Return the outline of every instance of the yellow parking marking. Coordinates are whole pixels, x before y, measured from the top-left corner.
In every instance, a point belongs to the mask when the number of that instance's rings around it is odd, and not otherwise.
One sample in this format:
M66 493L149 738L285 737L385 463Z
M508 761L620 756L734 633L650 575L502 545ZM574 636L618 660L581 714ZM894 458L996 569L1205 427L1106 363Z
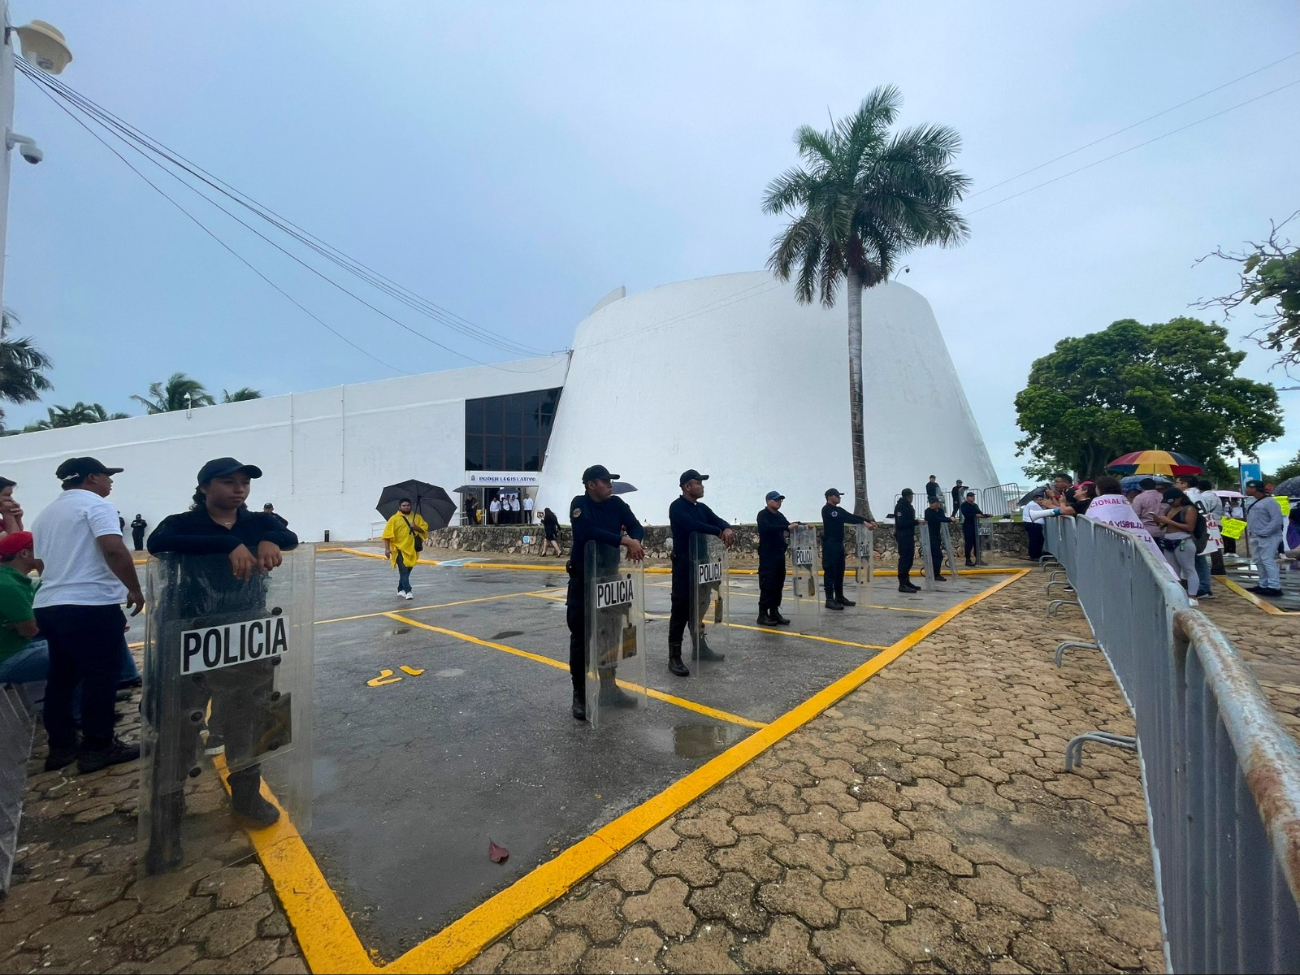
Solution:
M1283 610L1255 594L1248 591L1232 580L1220 577L1219 579L1227 588L1255 605L1266 613L1272 615L1300 615L1294 611Z
M883 645L872 645L799 632L781 628L760 627L732 622L727 625L733 628L788 636L858 648L877 650L886 650L890 648Z
M540 593L559 591L561 590L538 590L534 591L500 594L425 606L404 609L403 612L416 612L447 608L475 603L512 598L527 595L536 595ZM315 625L357 620L389 615L391 611L379 611L370 613L315 621Z
M912 647L972 606L1030 573L1024 569L949 609L766 726L752 734L661 792L562 852L386 966L375 966L311 853L286 815L270 828L248 833L285 909L312 972L366 975L454 971L476 957L485 947L534 912L548 904L641 837L870 679ZM401 617L398 613L383 614L413 625L568 669L559 662Z
M568 673L568 664L542 655L475 637L456 631L419 622L395 612L387 614L390 618L427 630L459 639L478 645L498 650L541 663ZM714 718L750 728L764 728L764 724L714 708L625 681L619 680L620 685L639 692L643 691L650 697Z

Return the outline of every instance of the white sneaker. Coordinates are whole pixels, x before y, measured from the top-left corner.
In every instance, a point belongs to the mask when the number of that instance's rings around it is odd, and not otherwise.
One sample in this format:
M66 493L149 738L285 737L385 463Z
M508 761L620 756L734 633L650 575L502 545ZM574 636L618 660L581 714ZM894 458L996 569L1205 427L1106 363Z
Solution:
M1199 601L1197 598L1189 597L1188 600L1190 606L1199 606Z
M413 593L409 592L404 593L403 595L406 600L413 600Z

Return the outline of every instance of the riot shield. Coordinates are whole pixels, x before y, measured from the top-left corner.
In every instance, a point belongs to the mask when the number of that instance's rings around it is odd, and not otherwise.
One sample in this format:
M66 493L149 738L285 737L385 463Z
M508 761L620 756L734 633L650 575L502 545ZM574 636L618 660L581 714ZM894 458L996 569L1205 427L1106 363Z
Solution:
M277 843L291 840L309 827L312 786L314 578L315 558L311 544L284 553L283 564L269 573L238 580L226 555L166 555L150 561L147 572L148 617L145 638L142 698L142 791L139 816L140 866L146 876L171 873L204 860L214 869L250 853L248 842L232 838L232 827L245 829L261 856Z
M874 532L863 525L857 525L856 530L856 562L854 568L854 577L856 585L856 601L858 610L862 611L870 600L870 592L873 586L874 568Z
M936 581L934 573L932 547L928 526L923 523L918 526L924 588L928 591L933 591L936 587Z
M729 635L729 592L728 553L720 537L692 532L690 539L691 561L691 616L689 625L691 642L692 674L697 676L701 671L700 662L717 663L725 656Z
M816 528L808 524L789 528L792 591L795 610L798 615L815 615L819 612L821 603L816 565L817 543Z
M587 719L595 729L621 710L644 707L647 703L644 596L644 575L642 563L622 561L623 547L587 541L584 554L586 675L585 690Z

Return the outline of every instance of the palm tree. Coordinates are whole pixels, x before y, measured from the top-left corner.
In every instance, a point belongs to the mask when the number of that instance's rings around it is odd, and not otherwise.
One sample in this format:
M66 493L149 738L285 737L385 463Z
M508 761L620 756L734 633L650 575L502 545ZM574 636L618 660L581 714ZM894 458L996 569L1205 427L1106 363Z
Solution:
M47 409L48 417L28 425L23 432L29 432L74 426L89 423L128 418L128 413L115 413L109 414L101 404L95 403L89 404L79 401L71 407L56 405Z
M232 392L223 389L223 394L222 403L231 403L248 401L262 398L262 392L258 390L247 387L242 387Z
M133 399L145 406L149 415L183 410L215 404L215 400L206 390L203 384L180 371L171 375L165 383L159 382L150 384L148 397L133 395Z
M34 346L28 337L9 339L10 330L20 322L11 311L5 310L0 314L0 399L13 403L25 403L39 400L41 392L51 390L53 386L43 373L54 365L49 357ZM0 421L4 416L4 411L0 408Z
M856 512L869 518L864 447L862 357L862 290L886 282L902 254L925 244L956 245L970 236L967 225L955 208L969 186L969 178L949 166L960 147L960 136L948 126L922 125L890 134L902 97L893 85L878 87L865 98L857 112L837 122L825 133L803 125L793 137L806 167L790 169L769 183L762 208L769 215L788 214L793 222L775 238L768 266L780 280L788 280L797 267L796 296L800 303L810 304L818 294L824 306L833 307L841 280L847 283L851 429Z

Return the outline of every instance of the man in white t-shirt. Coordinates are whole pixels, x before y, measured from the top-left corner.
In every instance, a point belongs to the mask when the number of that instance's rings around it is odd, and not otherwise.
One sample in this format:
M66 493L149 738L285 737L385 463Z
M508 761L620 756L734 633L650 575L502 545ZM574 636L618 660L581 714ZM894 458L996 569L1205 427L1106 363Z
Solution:
M501 502L499 497L494 497L489 504L490 521L494 525L498 524L500 520Z
M114 705L126 640L123 601L138 615L144 602L131 555L124 542L117 511L106 499L112 489L112 477L123 469L108 468L92 457L65 460L56 471L64 492L38 515L32 526L36 557L44 562L43 583L33 602L35 618L49 645L50 671L45 694L44 719L50 740L46 770L61 769L75 760L83 773L137 759L140 747L119 742L113 735ZM78 743L72 696L80 684L82 740Z
M531 496L525 495L522 502L525 523L529 524L533 524L533 518L534 502Z

